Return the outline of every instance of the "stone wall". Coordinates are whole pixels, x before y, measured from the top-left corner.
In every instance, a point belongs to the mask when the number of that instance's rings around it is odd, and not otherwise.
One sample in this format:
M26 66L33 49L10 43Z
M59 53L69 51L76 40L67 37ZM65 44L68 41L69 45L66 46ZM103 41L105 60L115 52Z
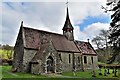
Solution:
M93 61L94 65L94 68L97 69L98 69L98 57L97 56L93 56L94 62Z
M23 64L22 68L23 70L23 72L29 72L31 69L30 61L32 60L37 51L37 50L24 49Z
M64 72L68 71L72 71L73 69L73 58L72 60L73 56L72 53L67 53L63 52L65 53L61 52L60 55L61 53L62 64L61 62L62 67L61 65L62 68L60 69ZM70 56L70 63L69 60L69 54Z
M14 70L18 70L16 71L20 72L22 71L22 67L23 57L24 51L23 38L22 29L21 27L16 41L16 43L14 49L14 56L12 69Z
M81 57L80 53L61 53L62 63L62 71L65 72L76 70L79 71L77 70L81 70L82 65L81 64ZM69 60L69 55L70 57L70 63ZM78 59L79 56L79 61ZM73 61L73 59L74 59L74 60Z
M45 50L45 54L44 52L42 59L42 62L43 66L42 64L43 70L46 74L47 72L47 68L46 70L47 67L47 63L46 65L47 61L47 59L50 55L53 59L53 65L54 63L53 68L55 73L56 71L56 66L57 56L57 52L54 47L51 41L50 41L48 46Z
M42 58L41 56L39 60L38 58L38 64L32 64L31 70L32 68L31 72L34 74L47 73L47 59L50 55L53 59L54 66L53 64L53 66L54 72L58 71L56 70L58 66L56 64L58 63L55 61L58 61L57 58L58 57L57 52L54 48L52 44L52 42L49 43L49 44L43 52L44 53L41 53Z
M73 53L57 52L54 48L54 47L51 46L47 48L46 49L42 56L43 56L41 61L40 59L38 64L32 64L32 68L31 72L34 74L47 73L47 68L46 70L47 64L46 66L46 61L49 56L52 56L54 60L54 71L55 73L59 73L64 72L73 71ZM78 61L78 56L80 58L81 57L80 54L81 53L74 53L75 54L74 58L75 62L74 60L75 66L75 70L81 70L81 66L82 68L81 63L81 58L80 61ZM70 56L70 63L69 60L69 54Z
M81 54L79 53L75 53L75 69L76 71L80 71L82 68L82 63L81 60L82 62L81 58Z
M98 68L98 66L97 62L98 62L97 56L84 55L82 57L83 61L83 64L84 70L90 69L94 69L92 68L96 69ZM84 56L88 57L87 58L87 63L84 62ZM92 58L93 56L93 60L92 62Z
M31 64L31 73L34 74L39 74L44 73L43 69L41 68L43 68L41 62L42 64L41 60L38 60L39 63L37 64Z

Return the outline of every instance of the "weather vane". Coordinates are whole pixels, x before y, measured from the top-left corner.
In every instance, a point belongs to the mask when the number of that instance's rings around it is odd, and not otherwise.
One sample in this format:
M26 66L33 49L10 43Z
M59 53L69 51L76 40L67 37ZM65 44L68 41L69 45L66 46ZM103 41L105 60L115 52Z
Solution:
M66 4L68 8L68 0L67 0Z

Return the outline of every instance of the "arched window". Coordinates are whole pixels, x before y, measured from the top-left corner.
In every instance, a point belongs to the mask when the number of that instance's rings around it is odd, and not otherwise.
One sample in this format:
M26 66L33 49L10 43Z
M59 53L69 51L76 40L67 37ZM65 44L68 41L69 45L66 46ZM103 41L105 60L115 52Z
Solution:
M87 64L87 58L88 57L84 56L84 63Z
M93 65L93 56L91 57L92 63Z
M71 55L69 53L69 63L71 63Z
M78 55L78 63L80 63L80 57Z
M60 61L62 61L61 54L59 54Z

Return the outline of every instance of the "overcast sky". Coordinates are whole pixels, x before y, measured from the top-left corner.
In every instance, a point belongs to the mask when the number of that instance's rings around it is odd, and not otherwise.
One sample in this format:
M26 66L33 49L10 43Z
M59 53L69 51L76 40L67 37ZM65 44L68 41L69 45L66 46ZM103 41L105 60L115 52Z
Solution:
M29 0L29 2L24 0L18 0L15 2L17 0L11 0L13 1L7 2L10 0L4 0L4 2L2 2L2 7L0 7L2 11L2 13L0 10L0 17L2 17L2 22L0 25L0 41L1 39L0 44L8 44L14 46L16 41L17 36L19 31L21 21L24 21L24 26L27 27L35 28L37 29L49 31L57 33L62 34L62 29L65 21L66 15L66 4L65 4L67 0L33 0ZM101 9L101 5L105 6L105 0L69 0L69 14L71 22L74 28L74 35L76 40L85 41L89 38L90 40L94 37L99 34L100 30L104 29L106 30L109 28L110 16L108 13L104 13L104 10Z

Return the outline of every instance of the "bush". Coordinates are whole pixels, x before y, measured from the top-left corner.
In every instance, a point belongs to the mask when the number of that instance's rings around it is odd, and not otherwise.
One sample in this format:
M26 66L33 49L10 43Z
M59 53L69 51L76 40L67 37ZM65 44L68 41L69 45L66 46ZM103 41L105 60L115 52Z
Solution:
M13 60L6 59L2 59L2 63L0 64L4 65L8 65L6 64L11 65L12 65Z
M8 59L2 59L2 63L7 63Z
M103 68L101 67L106 68L114 69L115 68L120 69L120 65L114 64L108 64L110 65L106 64L98 64L99 68Z
M12 65L13 61L14 60L9 60L6 62L10 65Z
M2 60L0 58L0 65L2 65Z

